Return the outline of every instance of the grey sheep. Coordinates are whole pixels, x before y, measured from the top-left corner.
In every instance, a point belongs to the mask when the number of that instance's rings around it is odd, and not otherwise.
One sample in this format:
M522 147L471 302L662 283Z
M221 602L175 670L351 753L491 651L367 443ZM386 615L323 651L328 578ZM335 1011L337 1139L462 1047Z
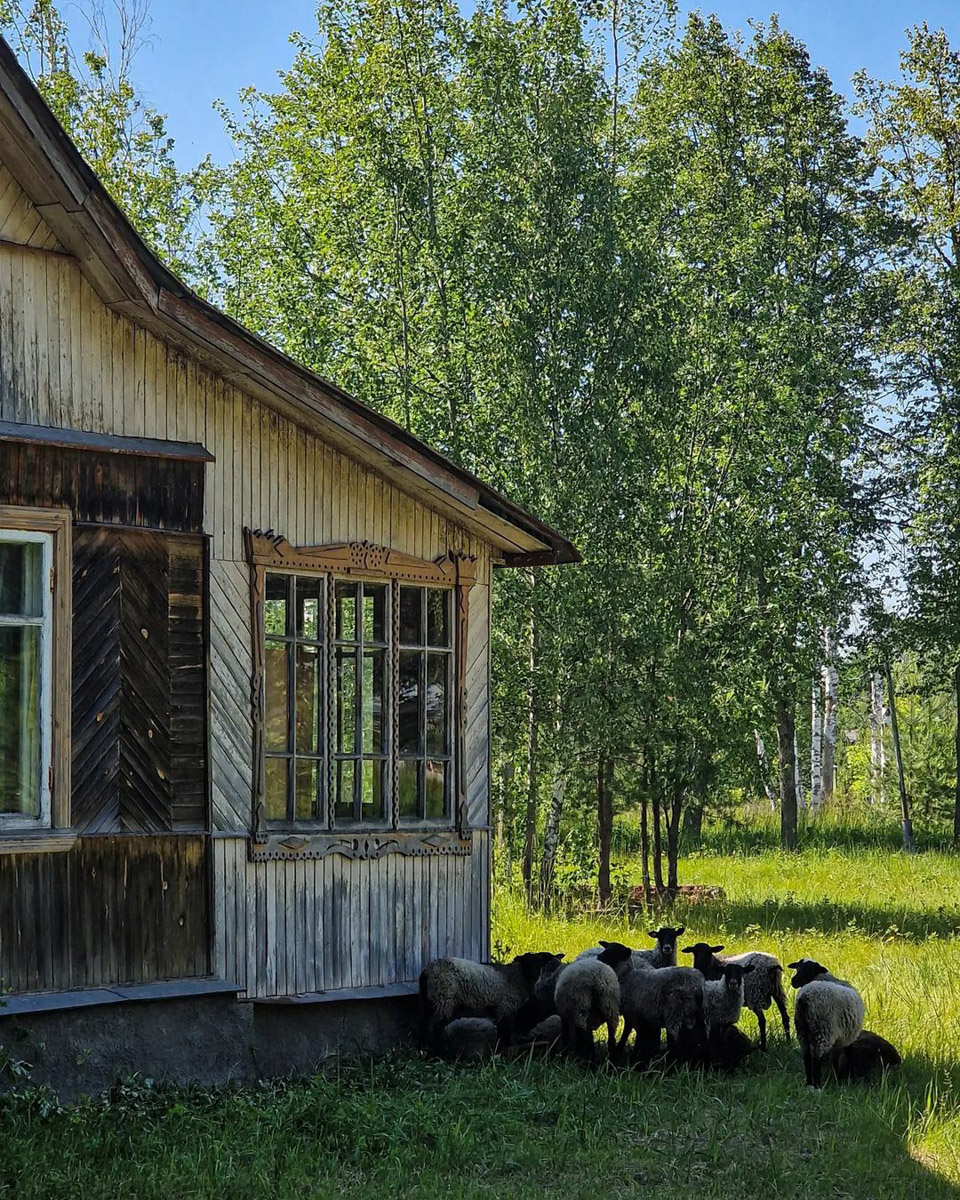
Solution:
M504 964L480 963L465 959L449 957L434 960L425 967L419 977L420 1023L421 1040L427 1044L435 1044L440 1030L457 1017L487 1017L497 1023L507 1022L530 998L543 967L548 963L558 961L561 956L545 952L520 954L512 962Z
M658 969L677 965L677 943L679 938L686 931L684 926L678 928L664 927L649 931L649 936L658 943L650 949L632 951L633 965L640 968L651 967ZM599 958L607 946L620 944L601 941L598 946L589 948L581 953L580 958L590 957Z
M693 966L702 973L707 980L717 980L721 978L725 963L736 963L743 966L752 965L755 969L744 981L744 1005L756 1015L758 1023L760 1048L766 1051L767 1045L765 1012L774 1002L780 1013L785 1034L788 1040L790 1036L790 1023L782 977L783 967L774 955L758 951L750 951L734 955L718 956L725 947L699 942L684 949L683 953L693 955Z
M554 994L555 1005L562 1022L564 1047L584 1058L592 1059L594 1052L593 1032L601 1025L607 1025L608 1049L611 1054L616 1046L616 1034L621 1008L621 990L615 967L629 960L631 951L621 945L618 949L604 950L607 961L592 957L580 958L566 966L557 977Z
M834 1058L834 1067L838 1080L862 1080L872 1074L890 1069L900 1064L902 1060L900 1054L890 1042L872 1031L864 1029L852 1044L836 1051Z
M803 1052L806 1081L809 1087L820 1088L823 1065L856 1041L862 1030L865 1014L864 1001L853 985L832 975L824 966L812 959L802 959L788 965L795 973L791 981L793 987L799 989L795 1009L795 1027Z
M488 1018L476 1017L467 1017L453 1020L443 1027L441 1039L442 1047L445 1054L453 1058L468 1061L482 1061L495 1053L500 1040L496 1023Z
M724 964L722 976L718 979L706 980L703 986L704 996L704 1017L707 1037L710 1038L712 1033L726 1027L736 1025L739 1019L744 1002L745 980L756 968L753 963L743 964L728 961Z
M614 966L620 978L621 1004L624 1026L618 1049L621 1053L625 1051L630 1033L635 1031L637 1048L645 1058L659 1047L661 1028L666 1030L668 1047L675 1050L680 1047L681 1035L686 1031L692 1031L698 1040L705 1037L704 1014L704 978L698 970L684 967L666 967L654 970L633 967L632 957L623 957L627 948L618 943L610 943L599 960Z

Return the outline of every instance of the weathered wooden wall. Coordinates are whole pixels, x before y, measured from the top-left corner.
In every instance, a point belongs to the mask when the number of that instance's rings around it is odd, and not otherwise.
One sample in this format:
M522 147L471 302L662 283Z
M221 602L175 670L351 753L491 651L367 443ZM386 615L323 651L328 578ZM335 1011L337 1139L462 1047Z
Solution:
M140 982L207 975L209 936L207 859L209 842L203 835L114 838L80 838L69 852L0 855L0 987L16 992Z
M468 654L467 774L472 824L483 829L488 823L488 630L490 563L486 543L333 448L310 429L284 420L272 409L101 303L72 259L49 251L56 243L9 179L0 178L0 239L31 242L48 250L22 250L0 243L0 419L114 434L202 443L216 459L206 470L202 527L209 536L210 722L212 825L219 833L243 835L250 824L250 611L248 569L243 557L242 527L274 529L296 545L367 540L430 559L452 549L478 556L478 585L472 590ZM227 838L215 856L217 970L234 973L253 993L274 994L280 986L250 948L250 939L285 940L284 960L315 980L334 977L331 954L315 942L316 930L331 931L334 924L303 921L286 903L309 873L323 876L301 895L350 898L353 914L379 904L387 876L398 907L413 907L433 886L449 897L446 908L431 905L444 928L405 945L394 969L407 977L420 968L415 960L440 945L460 953L485 953L490 839L477 832L474 855L461 859L389 859L363 863L335 857L318 864L272 863L240 870L236 862L243 841ZM371 947L388 944L374 938L349 970L353 986L380 981L389 961ZM253 903L257 917L234 925L243 931L243 953L239 933L227 935L225 913Z

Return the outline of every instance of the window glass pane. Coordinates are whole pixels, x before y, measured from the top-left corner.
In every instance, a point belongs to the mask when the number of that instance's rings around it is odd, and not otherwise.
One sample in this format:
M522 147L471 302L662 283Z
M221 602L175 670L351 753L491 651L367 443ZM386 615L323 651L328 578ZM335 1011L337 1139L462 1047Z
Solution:
M423 640L422 617L422 590L418 588L400 587L400 644L422 644Z
M40 617L43 611L42 575L43 571L43 544L37 543L0 541L0 614Z
M402 651L399 656L398 700L399 716L399 738L398 753L403 754L418 754L420 750L420 670L422 657L419 651Z
M398 773L399 811L401 817L412 818L417 817L419 812L418 781L418 761L402 760L397 763Z
M425 814L427 818L443 818L445 811L445 801L447 764L443 762L428 761L425 764Z
M363 640L369 642L382 642L386 641L385 630L386 588L381 585L363 584Z
M382 761L364 760L362 766L361 814L363 819L378 821L383 818L383 803L384 799L382 782L384 765Z
M338 640L353 641L357 640L356 605L356 599L357 587L353 583L336 583L336 636Z
M268 750L289 750L289 696L288 673L288 645L267 642L265 650L265 723L266 746Z
M337 651L337 751L341 753L352 753L356 751L356 690L357 686L356 671L356 654L352 651Z
M304 639L318 641L322 639L321 599L322 593L320 578L298 577L296 581L297 615L297 636Z
M320 765L317 760L303 759L298 759L296 764L295 799L295 814L297 819L302 820L311 819L318 815L317 808L317 794L319 770Z
M384 702L384 651L364 654L363 671L362 712L363 718L362 747L363 753L382 753L384 749L383 722Z
M267 820L286 820L288 813L287 804L289 763L287 759L267 757L266 762L265 775L266 789L265 801L266 815Z
M450 591L435 589L427 589L427 609L428 643L433 646L449 646L449 600L451 595Z
M286 636L288 631L287 622L287 602L289 591L289 577L275 573L267 573L266 579L264 617L265 633L269 636Z
M446 754L448 741L446 712L447 708L447 677L449 654L430 654L427 657L426 718L426 753L431 754Z
M40 644L41 632L38 627L8 627L0 627L0 812L39 816L41 783L40 778Z
M338 761L336 765L335 780L335 812L338 817L350 818L354 817L354 775L355 765L354 761Z
M298 752L315 754L319 749L318 733L321 707L320 686L321 672L319 647L307 644L297 644L296 649L296 669L297 689L296 712L296 747Z

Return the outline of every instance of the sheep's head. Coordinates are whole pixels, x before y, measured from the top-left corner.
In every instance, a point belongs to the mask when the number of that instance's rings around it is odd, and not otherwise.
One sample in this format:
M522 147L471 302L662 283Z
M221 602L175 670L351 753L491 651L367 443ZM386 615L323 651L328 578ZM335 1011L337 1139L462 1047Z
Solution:
M656 930L649 930L649 936L657 942L660 953L675 965L678 939L685 933L685 926L675 927L661 927Z
M612 967L615 971L631 961L633 952L631 948L621 943L600 940L599 944L603 947L602 953L598 956L598 960Z
M564 955L552 955L543 965L533 988L533 998L541 1004L543 1017L549 1015L554 1011L553 1006L554 991L559 973L564 964L562 960Z
M724 963L723 974L726 989L735 992L740 992L743 986L744 976L755 970L755 964Z
M564 957L564 953L542 952L529 952L516 956L513 963L520 967L523 978L531 993L545 968L555 970Z
M796 971L791 982L792 988L800 988L827 973L828 969L814 959L804 958L788 964L788 969Z
M693 966L707 978L715 977L719 978L718 971L721 965L715 962L714 956L724 949L723 945L710 945L704 942L699 942L685 948L681 952L693 955Z

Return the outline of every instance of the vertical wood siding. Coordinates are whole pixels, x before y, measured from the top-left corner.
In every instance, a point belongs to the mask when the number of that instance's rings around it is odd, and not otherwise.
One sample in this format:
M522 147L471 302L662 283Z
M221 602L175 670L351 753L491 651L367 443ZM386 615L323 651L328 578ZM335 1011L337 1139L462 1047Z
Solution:
M242 838L216 837L214 918L217 969L258 995L414 979L425 957L447 951L481 955L487 950L489 850L488 703L490 562L486 544L394 486L104 305L68 258L0 246L0 419L115 434L200 442L216 457L205 474L203 528L209 536L209 689L212 825L220 834L244 834L250 825L251 724L250 719L251 632L248 568L243 558L242 527L272 528L297 545L366 539L429 559L453 549L478 556L478 582L471 595L467 674L467 786L475 852L467 857L406 858L394 855L370 862L334 857L318 862L248 864ZM74 751L82 775L103 764L94 729L80 737ZM27 237L43 237L39 219L33 224L24 216L15 227Z

